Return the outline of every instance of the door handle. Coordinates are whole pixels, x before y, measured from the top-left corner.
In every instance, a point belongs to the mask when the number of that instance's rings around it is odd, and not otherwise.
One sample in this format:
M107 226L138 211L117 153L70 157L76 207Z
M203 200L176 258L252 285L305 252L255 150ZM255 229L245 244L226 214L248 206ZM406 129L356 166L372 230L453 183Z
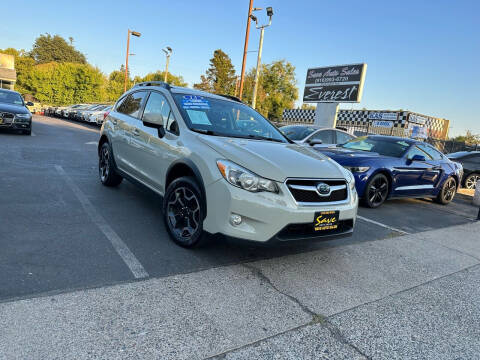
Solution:
M134 134L132 135L139 136L140 135L140 131L137 129L133 129L132 133Z

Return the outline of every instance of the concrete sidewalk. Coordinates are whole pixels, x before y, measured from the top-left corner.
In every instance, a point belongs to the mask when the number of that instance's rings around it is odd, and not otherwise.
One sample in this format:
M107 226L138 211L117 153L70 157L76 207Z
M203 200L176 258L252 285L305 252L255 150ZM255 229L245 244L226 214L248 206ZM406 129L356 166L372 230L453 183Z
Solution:
M0 303L0 359L202 359L211 357L222 359L415 359L476 359L480 353L480 230L480 222L388 239L322 249L317 251L186 274L64 294Z

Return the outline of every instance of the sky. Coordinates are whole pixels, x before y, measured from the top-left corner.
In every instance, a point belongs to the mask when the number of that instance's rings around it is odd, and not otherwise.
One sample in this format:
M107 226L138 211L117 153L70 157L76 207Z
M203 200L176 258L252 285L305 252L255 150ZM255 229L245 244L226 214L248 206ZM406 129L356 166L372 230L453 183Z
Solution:
M470 130L480 135L480 119L477 103L480 99L480 0L418 0L386 1L254 0L254 7L272 6L274 10L272 25L266 29L262 57L263 64L284 58L295 66L300 99L302 98L307 68L359 63L368 63L362 102L357 104L340 104L340 108L408 110L451 120L450 135L458 135ZM11 47L30 50L36 37L43 33L58 34L66 38L73 37L76 48L86 54L87 60L107 74L125 62L127 29L141 32L141 38L131 38L129 66L133 76L165 69L165 56L161 49L167 45L173 48L169 69L174 75L182 75L191 87L206 70L214 50L221 48L230 56L237 72L240 73L249 0L151 0L123 1L84 0L80 2L57 1L15 0L2 5L6 13L15 13L21 8L21 16L4 17L0 23L0 48ZM247 69L255 66L260 31L251 26ZM263 9L257 13L260 21L268 21Z

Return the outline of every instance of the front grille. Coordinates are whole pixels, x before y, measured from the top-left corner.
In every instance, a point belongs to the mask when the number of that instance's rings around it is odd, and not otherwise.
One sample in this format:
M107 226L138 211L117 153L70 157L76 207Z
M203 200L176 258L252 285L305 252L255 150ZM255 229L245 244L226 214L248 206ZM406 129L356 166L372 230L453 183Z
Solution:
M282 241L296 240L312 238L316 238L320 237L345 233L353 229L353 218L348 220L340 220L336 229L319 231L315 231L313 221L312 223L292 224L287 225L284 229L277 234L277 238Z
M348 198L347 184L345 180L331 180L309 179L288 179L286 184L294 199L299 203L323 203L343 201ZM331 187L331 192L328 196L323 196L318 193L316 188L319 183L325 183Z
M0 117L2 117L4 125L5 124L7 124L12 123L15 115L13 113L9 113L5 112L4 113L0 113Z

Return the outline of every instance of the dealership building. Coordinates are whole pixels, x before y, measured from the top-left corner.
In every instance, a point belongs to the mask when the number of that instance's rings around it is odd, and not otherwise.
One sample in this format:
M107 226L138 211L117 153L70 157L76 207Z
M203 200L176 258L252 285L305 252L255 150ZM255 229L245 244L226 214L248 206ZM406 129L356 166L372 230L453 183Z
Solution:
M0 53L0 88L14 90L14 85L16 81L16 73L14 65L14 56L6 54Z
M363 131L367 133L371 133L407 137L427 137L437 139L444 139L448 138L448 132L450 124L449 120L421 114L410 111L372 110L344 110L340 109L337 113L336 120L336 127L341 127L353 131ZM299 109L286 109L283 113L283 123L294 124L313 124L315 117L315 110Z

